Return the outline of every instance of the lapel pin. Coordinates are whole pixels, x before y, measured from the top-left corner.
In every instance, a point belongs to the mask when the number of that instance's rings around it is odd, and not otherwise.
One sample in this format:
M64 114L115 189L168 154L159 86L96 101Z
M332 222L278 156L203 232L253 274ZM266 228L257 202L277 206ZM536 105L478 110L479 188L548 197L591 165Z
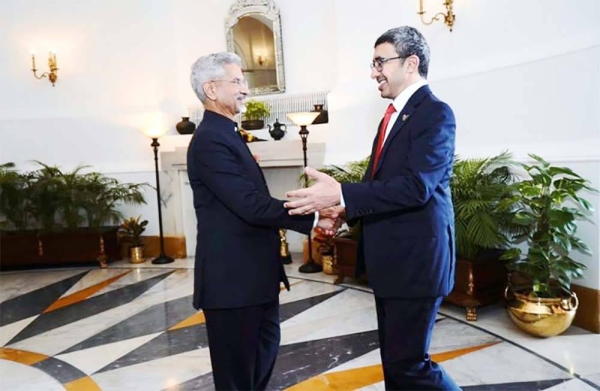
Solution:
M404 114L403 116L402 114L402 120L403 122L407 120L406 119L410 116L408 114Z

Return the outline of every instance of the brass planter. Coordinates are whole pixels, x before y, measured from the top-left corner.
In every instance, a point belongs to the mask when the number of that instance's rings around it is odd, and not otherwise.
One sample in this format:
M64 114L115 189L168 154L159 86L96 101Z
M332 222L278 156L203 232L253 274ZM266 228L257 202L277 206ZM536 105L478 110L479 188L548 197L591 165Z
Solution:
M136 264L145 262L144 256L143 254L144 246L132 246L130 247L129 248L129 255L130 263Z
M549 337L558 335L565 331L571 324L578 308L578 300L575 292L569 292L570 297L560 298L540 298L532 297L522 293L512 292L508 286L505 291L505 296L508 301L507 307L510 318L517 327L526 332L532 335L540 337Z
M323 254L322 259L323 272L330 275L337 274L337 270L336 269L333 255L324 255Z

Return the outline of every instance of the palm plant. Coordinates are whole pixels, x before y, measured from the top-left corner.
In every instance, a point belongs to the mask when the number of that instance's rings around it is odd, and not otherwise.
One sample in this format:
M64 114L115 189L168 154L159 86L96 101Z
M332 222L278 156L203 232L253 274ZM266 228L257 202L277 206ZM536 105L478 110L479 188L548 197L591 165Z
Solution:
M95 230L105 223L117 223L123 218L117 207L122 203L136 205L146 203L142 191L146 184L119 183L117 179L107 177L97 172L82 174L81 170L88 166L79 166L69 172L63 172L56 166L50 166L38 161L41 168L30 173L19 173L15 171L13 162L0 165L0 212L16 229L25 229L30 223L34 223L47 233L65 226L69 229L75 229L84 223Z
M532 154L530 157L536 162L532 165L522 165L531 178L514 184L513 188L518 208L514 216L514 223L522 227L523 233L515 238L515 243L525 243L529 245L528 253L524 257L520 248L512 248L504 257L512 260L510 269L522 273L526 278L528 286L515 288L530 288L533 296L546 298L559 297L562 290L570 292L572 279L582 277L585 265L572 259L569 255L573 249L590 255L589 247L577 237L577 221L586 219L592 209L590 203L580 196L580 191L597 192L587 180L565 167L555 167L540 157Z
M63 174L59 168L55 166L49 166L37 161L43 168L37 170L32 173L32 180L29 192L30 205L31 205L30 211L32 218L41 225L42 230L47 232L53 230L59 226L58 219L58 212L64 202L64 195L60 193L64 188L60 178Z
M362 181L365 173L369 164L370 156L361 160L348 163L345 167L338 166L334 165L328 166L318 170L334 178L340 183L357 183Z
M0 165L0 213L5 219L0 226L4 228L9 227L18 230L26 230L29 218L29 210L30 206L29 193L32 177L32 173L20 173L16 171L14 162Z
M501 250L507 248L514 229L512 223L512 203L510 186L516 178L511 171L511 154L505 151L498 155L490 158L463 159L456 157L450 184L455 212L456 250L459 257L473 260L482 255L488 250Z
M65 173L60 173L59 181L61 186L60 191L61 200L60 205L60 211L63 223L65 224L68 229L77 229L84 220L82 213L82 209L87 202L88 201L85 196L85 176L79 173L81 170L90 166L79 166L69 172Z
M121 203L134 205L145 204L146 202L142 192L144 188L149 185L144 183L140 184L125 183L121 184L117 179L105 177L101 174L96 172L86 174L83 178L84 184L84 189L83 194L87 202L82 207L86 217L88 226L95 229L99 228L105 223L117 223L123 219L122 213L116 208Z

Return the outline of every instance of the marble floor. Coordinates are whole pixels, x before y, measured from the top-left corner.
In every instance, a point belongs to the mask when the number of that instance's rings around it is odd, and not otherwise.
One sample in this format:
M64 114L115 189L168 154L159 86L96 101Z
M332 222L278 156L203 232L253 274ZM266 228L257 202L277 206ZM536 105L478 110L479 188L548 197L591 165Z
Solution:
M184 391L213 389L209 356L203 315L191 307L193 260L183 259L167 265L112 263L109 269L87 268L51 269L0 273L0 390L23 391L44 390L92 391L97 390ZM351 282L333 286L334 277L320 273L307 275L297 272L298 264L286 265L293 289L280 293L282 340L278 359L269 388L292 390L383 390L373 297L368 288ZM511 324L503 308L492 306L480 309L478 322L465 322L462 308L444 305L438 316L430 351L435 361L440 362L464 390L600 390L600 336L572 326L564 335L548 339L538 339L522 333Z

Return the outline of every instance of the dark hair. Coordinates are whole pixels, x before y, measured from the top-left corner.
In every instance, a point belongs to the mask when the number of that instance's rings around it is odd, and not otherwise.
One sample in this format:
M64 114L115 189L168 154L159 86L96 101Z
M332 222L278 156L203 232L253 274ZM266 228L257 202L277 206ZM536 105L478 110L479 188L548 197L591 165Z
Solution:
M393 44L399 57L405 58L415 54L419 59L419 73L422 77L426 78L428 74L430 51L428 44L422 34L415 28L408 26L404 26L391 29L382 34L376 41L374 46L376 47L381 44L388 43Z

